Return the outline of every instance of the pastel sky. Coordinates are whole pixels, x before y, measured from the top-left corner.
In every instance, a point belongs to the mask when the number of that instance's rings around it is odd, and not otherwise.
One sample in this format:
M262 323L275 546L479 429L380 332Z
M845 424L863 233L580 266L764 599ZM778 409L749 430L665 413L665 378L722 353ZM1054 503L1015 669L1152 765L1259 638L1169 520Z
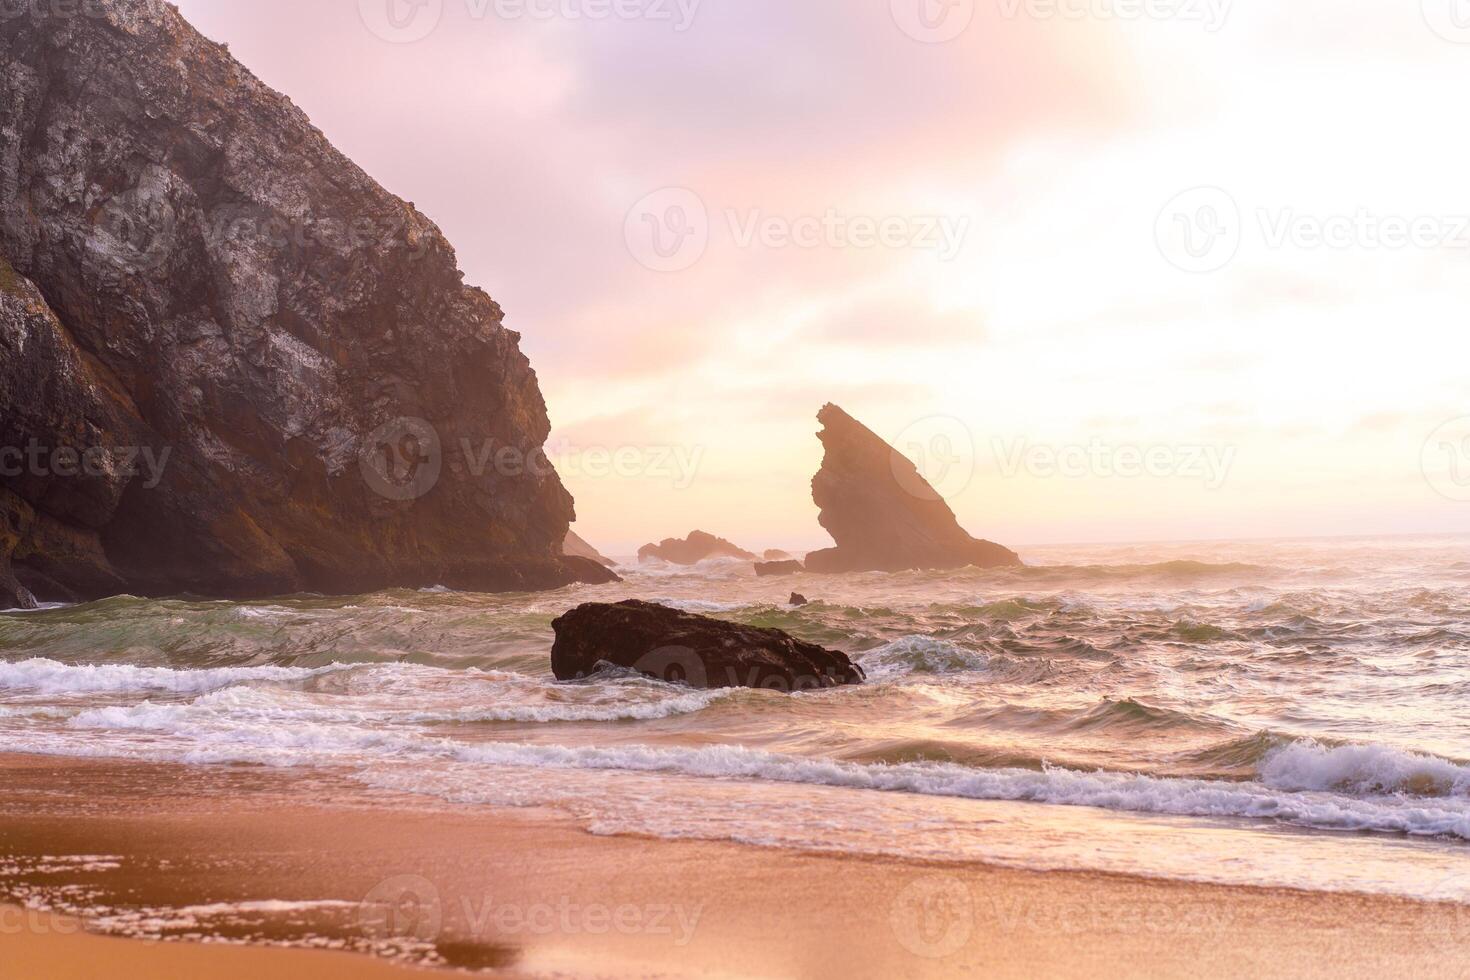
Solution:
M578 532L610 554L699 527L755 548L825 546L808 485L820 461L814 413L832 400L917 458L971 532L1010 544L1470 530L1470 131L1463 106L1470 73L1470 11L1461 0L521 0L178 0L183 14L299 105L342 151L437 222L457 248L467 279L497 297L538 371L555 426L551 448L578 503Z

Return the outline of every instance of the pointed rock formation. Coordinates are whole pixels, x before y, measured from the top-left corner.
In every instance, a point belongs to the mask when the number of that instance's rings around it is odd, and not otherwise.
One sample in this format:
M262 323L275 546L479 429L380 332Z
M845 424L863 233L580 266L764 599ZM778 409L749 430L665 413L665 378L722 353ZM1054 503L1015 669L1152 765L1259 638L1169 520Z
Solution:
M544 589L612 575L595 563L561 555L574 504L541 450L550 426L535 374L492 298L462 281L453 250L434 224L336 151L301 111L193 29L163 0L106 0L71 16L0 17L0 288L0 565L43 599L188 592L220 596L441 585L470 590ZM13 585L2 585L0 603L23 598Z
M661 561L683 565L692 565L704 560L714 558L731 558L754 561L756 556L726 540L696 529L685 539L666 539L659 544L649 544L640 549L638 555L640 562Z
M975 539L960 527L949 505L919 474L913 463L840 408L829 403L817 416L824 428L818 435L826 450L822 466L813 481L813 497L820 510L819 522L832 535L837 547L807 555L806 570L821 573L1021 565L1018 555L992 542Z
M600 554L596 549L573 531L569 530L563 545L563 554L569 556L591 560L608 567L614 567L616 563Z
M560 681L588 677L606 664L627 669L661 680L697 688L762 688L786 693L864 683L864 673L846 654L793 638L780 630L743 626L637 600L614 604L584 604L552 622L556 638L552 653L553 672Z

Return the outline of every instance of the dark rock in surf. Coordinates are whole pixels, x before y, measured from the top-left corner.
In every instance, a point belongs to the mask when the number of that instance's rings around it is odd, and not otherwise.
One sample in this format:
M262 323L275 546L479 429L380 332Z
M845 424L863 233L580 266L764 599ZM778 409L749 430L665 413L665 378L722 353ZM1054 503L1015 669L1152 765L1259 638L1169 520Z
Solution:
M832 535L837 547L807 555L805 570L820 573L1013 566L1022 564L1017 554L993 542L975 539L959 525L951 508L918 472L913 463L840 408L829 403L817 416L825 429L818 435L826 450L822 466L813 481L813 497L820 510L819 522Z
M80 15L0 18L0 446L38 449L37 461L0 475L0 551L20 583L44 598L95 598L119 592L237 597L303 591L334 593L439 585L464 590L540 590L612 575L594 563L562 558L574 502L541 452L550 426L535 374L491 297L463 283L453 250L433 223L342 156L289 100L268 88L161 0L106 0ZM0 605L24 598L6 574Z
M649 544L640 549L638 555L640 562L661 561L683 565L692 565L711 558L731 558L755 561L756 556L727 540L702 531L695 530L685 539L666 539L658 544Z
M630 669L650 677L696 688L750 687L790 692L863 683L865 674L845 654L796 639L780 630L743 626L637 600L614 604L585 604L554 620L555 642L552 652L552 669L559 680L573 680L589 676L606 665Z
M810 604L808 599L799 593L793 592L788 600L788 604L795 607L805 606Z
M787 576L802 573L805 569L800 561L791 560L776 562L760 562L755 564L756 573L758 577L770 577Z

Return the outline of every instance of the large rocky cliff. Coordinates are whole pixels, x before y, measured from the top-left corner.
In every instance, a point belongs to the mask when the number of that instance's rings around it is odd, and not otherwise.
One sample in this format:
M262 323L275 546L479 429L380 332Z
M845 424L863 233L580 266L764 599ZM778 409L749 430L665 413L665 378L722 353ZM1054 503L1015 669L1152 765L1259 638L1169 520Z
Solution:
M45 599L91 598L119 592L226 596L435 585L487 590L534 589L608 576L594 562L561 556L574 504L541 451L550 426L535 374L491 297L464 284L452 249L434 224L338 153L302 113L158 0L94 0L0 18L0 606L24 602L26 588Z

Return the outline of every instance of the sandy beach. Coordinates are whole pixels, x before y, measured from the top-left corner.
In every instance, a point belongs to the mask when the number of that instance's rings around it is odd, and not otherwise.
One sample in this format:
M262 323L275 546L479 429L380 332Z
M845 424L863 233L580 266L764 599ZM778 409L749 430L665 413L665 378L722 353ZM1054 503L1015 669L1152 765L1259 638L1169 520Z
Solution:
M1 759L0 884L12 899L59 888L109 912L83 930L74 922L7 905L0 931L0 959L22 975L55 977L212 975L337 976L423 975L400 963L311 949L264 949L216 944L221 941L362 949L447 966L513 975L766 977L857 976L1113 976L1125 971L1160 976L1464 976L1469 950L1464 909L1385 898L1207 886L1105 875L1036 872L811 854L740 845L596 836L547 811L434 808L321 780L238 767L187 768L7 756ZM235 909L205 925L163 926L157 909L214 910ZM184 941L143 943L95 936L108 928ZM125 908L150 910L129 920L116 914Z

